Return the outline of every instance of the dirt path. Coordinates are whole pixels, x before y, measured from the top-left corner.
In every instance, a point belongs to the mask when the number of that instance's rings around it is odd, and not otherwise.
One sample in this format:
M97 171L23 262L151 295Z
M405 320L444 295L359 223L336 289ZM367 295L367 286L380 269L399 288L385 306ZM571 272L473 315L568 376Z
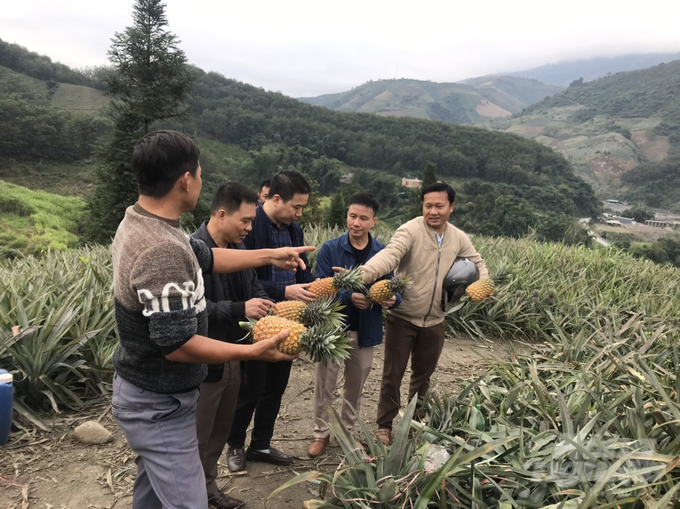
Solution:
M60 417L54 421L54 431L50 433L29 433L14 439L0 451L0 509L112 509L131 508L131 492L135 473L134 456L108 410L109 400L90 402L84 411ZM218 484L234 496L247 501L249 509L302 508L302 501L316 497L316 486L309 484L297 486L266 499L273 490L302 471L319 468L332 470L340 461L341 449L332 441L327 454L314 460L307 458L306 451L312 432L313 367L309 362L297 360L283 402L273 442L276 447L299 458L291 467L277 467L267 464L251 463L246 473L230 475L223 455ZM508 343L499 341L490 343L461 338L447 339L438 368L433 377L433 388L453 390L458 382L484 371L484 363L480 356L506 356L510 349ZM382 346L377 349L373 369L365 387L361 416L373 429L383 358ZM72 431L78 424L91 419L98 420L115 435L115 442L102 446L84 446L73 438ZM334 403L339 409L339 399Z

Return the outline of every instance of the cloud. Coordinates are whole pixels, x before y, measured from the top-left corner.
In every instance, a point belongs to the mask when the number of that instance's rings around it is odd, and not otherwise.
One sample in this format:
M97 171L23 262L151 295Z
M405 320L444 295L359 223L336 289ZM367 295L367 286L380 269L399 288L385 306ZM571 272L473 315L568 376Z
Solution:
M284 2L226 2L167 0L166 12L171 31L177 34L190 62L208 71L215 71L235 79L294 96L308 96L342 91L371 79L403 77L441 81L454 81L484 74L514 71L567 59L635 53L680 51L680 32L676 31L680 12L680 1L651 0L633 10L617 0L573 0L559 5L532 0L482 0L470 2L422 0L416 3L403 1L349 0L341 4L303 0ZM105 64L111 37L132 23L132 2L114 2L26 0L3 5L0 33L3 40L14 42L74 67Z

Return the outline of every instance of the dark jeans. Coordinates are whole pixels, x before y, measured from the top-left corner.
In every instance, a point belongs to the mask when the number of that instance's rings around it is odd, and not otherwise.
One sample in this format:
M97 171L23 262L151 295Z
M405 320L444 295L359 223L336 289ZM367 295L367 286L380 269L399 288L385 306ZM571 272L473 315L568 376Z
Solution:
M228 441L230 447L239 448L245 445L247 429L254 414L254 422L250 444L251 448L258 450L268 449L273 435L275 424L280 408L282 396L287 386L292 365L291 361L282 361L273 363L261 361L247 361L242 369L242 377L237 406Z
M400 405L400 387L410 357L412 372L409 389L409 402L415 394L422 398L429 388L430 378L434 371L443 348L446 328L445 322L429 327L419 327L405 320L389 315L385 323L385 355L377 418L378 427L391 429L393 421L399 411Z

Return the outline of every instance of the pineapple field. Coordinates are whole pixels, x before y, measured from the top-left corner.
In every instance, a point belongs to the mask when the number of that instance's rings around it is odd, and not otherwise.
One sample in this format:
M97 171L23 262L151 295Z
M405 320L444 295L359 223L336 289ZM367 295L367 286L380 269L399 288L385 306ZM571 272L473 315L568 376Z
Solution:
M352 435L333 419L334 449L320 461L296 462L291 469L275 469L269 465L239 478L220 478L241 490L235 494L248 500L248 489L263 495L248 507L373 508L483 508L596 507L665 508L678 503L680 470L680 362L680 270L635 259L617 250L598 250L512 239L475 237L472 242L486 260L494 282L494 297L480 303L468 296L446 316L450 338L435 376L434 391L425 403L426 419L412 421L415 402L406 407L390 448L372 439L371 395L377 391L381 364L377 361L366 388L366 403L360 416L367 424ZM31 457L46 453L68 455L65 423L78 421L85 414L105 422L116 338L113 320L110 252L103 246L0 262L0 366L15 373L16 433L1 455L9 453L10 461L0 462L0 498L13 500L7 507L22 507L21 473L30 471ZM312 364L300 358L290 378L298 377L301 384L289 387L282 412L284 447L299 448L301 457L311 432ZM109 494L108 503L87 502L97 507L113 507L135 474L130 451L119 448L115 456L103 447L96 452L103 469L89 481ZM306 242L318 246L341 231L319 227L306 229ZM49 462L26 489L26 501L41 482L50 484ZM475 356L457 345L465 345L477 353L492 352L483 369L471 370ZM387 242L392 232L379 228L376 237ZM68 507L57 499L50 499L53 507Z

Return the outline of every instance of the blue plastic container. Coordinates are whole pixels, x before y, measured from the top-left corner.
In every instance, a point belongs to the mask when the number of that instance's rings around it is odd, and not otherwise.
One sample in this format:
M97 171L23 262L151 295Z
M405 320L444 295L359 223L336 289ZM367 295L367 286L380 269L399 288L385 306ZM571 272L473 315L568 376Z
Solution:
M5 370L0 369L0 446L6 444L9 439L12 421L13 399L13 376Z

